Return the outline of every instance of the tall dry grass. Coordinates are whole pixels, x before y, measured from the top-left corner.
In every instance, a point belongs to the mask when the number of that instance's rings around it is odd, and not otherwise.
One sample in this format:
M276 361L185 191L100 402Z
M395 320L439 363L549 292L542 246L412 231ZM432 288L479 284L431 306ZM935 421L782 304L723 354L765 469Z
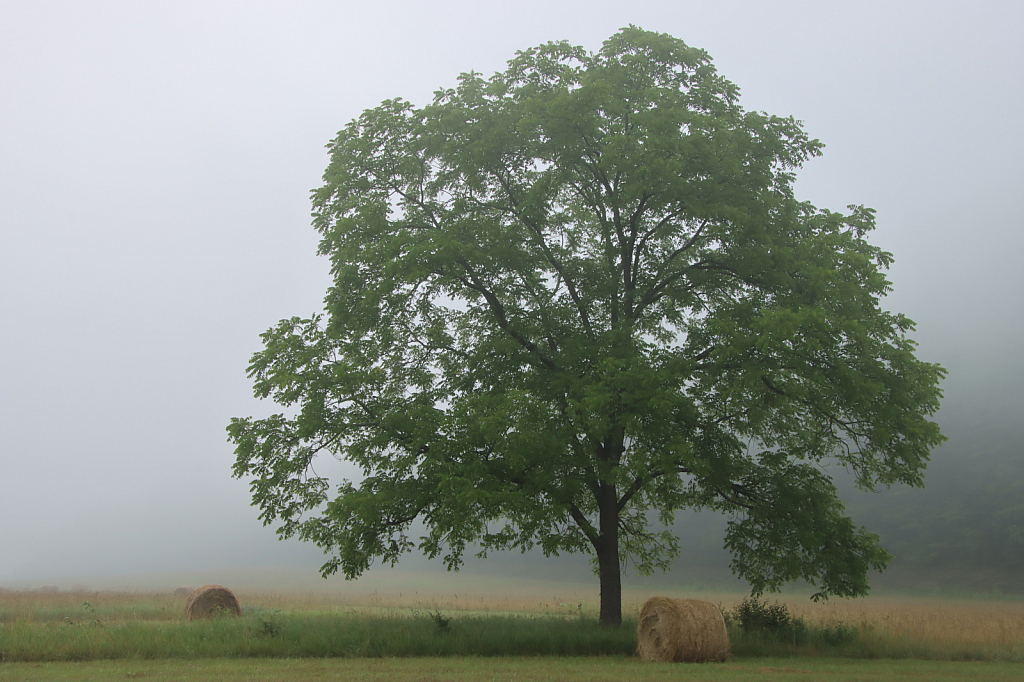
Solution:
M992 658L1012 653L1014 660L1024 660L1024 601L918 599L885 597L875 597L859 600L833 600L816 604L812 602L788 602L791 612L804 619L809 626L832 627L838 624L857 627L862 647L868 650L904 651L906 656L954 659Z
M180 620L184 608L185 598L175 596L170 592L108 592L74 591L47 592L35 590L18 590L0 589L0 623L27 622L52 622L68 620L105 619L122 621L145 620Z

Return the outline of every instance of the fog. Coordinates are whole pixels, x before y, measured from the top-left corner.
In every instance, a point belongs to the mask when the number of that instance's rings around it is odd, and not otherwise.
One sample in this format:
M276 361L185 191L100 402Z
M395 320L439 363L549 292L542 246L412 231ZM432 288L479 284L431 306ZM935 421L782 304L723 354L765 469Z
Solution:
M991 460L1012 478L1024 470L1018 435L1024 362L1017 349L1024 315L1021 198L1024 194L1024 4L1007 2L649 2L526 0L501 6L475 2L60 2L7 0L0 7L0 583L232 567L294 567L315 572L324 559L316 547L277 540L250 505L247 482L230 478L234 455L223 430L232 416L270 414L276 406L255 402L244 370L262 332L281 318L317 311L329 282L327 261L315 256L317 237L310 225L309 195L328 163L324 146L349 120L386 98L401 97L421 106L464 71L497 72L517 50L560 38L593 50L626 24L668 33L709 51L722 74L740 86L744 108L797 117L827 148L798 174L798 197L838 211L854 202L877 208L879 228L871 241L894 253L894 292L884 304L918 322L919 357L949 369L940 423L953 439L936 454L936 471L954 481L961 457L973 452L970 470L984 472ZM721 565L713 521L686 525L693 565ZM531 556L515 565L547 575L554 564ZM877 498L856 498L850 508L867 520ZM581 580L589 579L585 560L557 563ZM914 543L890 532L909 557ZM978 449L979 434L1000 445Z

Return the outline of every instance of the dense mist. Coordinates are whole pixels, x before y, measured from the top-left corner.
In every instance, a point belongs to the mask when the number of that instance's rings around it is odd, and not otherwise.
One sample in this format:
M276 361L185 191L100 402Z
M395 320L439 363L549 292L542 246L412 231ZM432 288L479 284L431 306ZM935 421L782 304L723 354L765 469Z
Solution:
M882 304L917 321L918 358L949 369L939 423L949 441L934 453L924 488L858 492L840 467L833 472L853 519L879 534L895 560L878 587L1024 591L1023 356L1017 347L1024 331L1024 217L1017 206L1024 189L1024 40L1024 4L1015 0L915 3L702 2L683 0L632 3L527 0L513 5L387 0L378 3L90 2L8 0L0 5L0 585L76 584L88 577L254 567L285 567L314 574L325 559L316 547L277 539L251 506L249 482L230 477L234 456L224 430L232 417L272 415L279 407L254 400L246 368L263 332L281 319L318 312L331 279L310 223L309 190L319 186L328 160L324 147L348 121L387 98L402 97L421 107L465 72L494 73L519 50L563 38L590 50L627 24L670 34L709 52L720 74L739 85L743 107L802 120L808 134L825 142L825 152L797 172L796 197L836 211L857 203L877 209L878 227L868 240L894 254L893 291ZM723 516L680 513L676 525L685 550L671 572L649 581L718 581L735 586L722 545ZM509 554L467 563L467 574L534 575L576 581L593 581L586 558ZM336 479L360 476L351 465L325 461L322 470ZM402 568L423 569L424 560L411 556Z

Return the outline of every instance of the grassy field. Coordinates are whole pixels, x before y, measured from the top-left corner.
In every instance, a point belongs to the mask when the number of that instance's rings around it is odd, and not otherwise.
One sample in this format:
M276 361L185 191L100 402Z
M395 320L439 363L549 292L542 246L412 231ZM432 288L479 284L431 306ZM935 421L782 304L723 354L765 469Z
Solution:
M580 595L493 597L478 594L376 593L358 594L239 590L243 617L194 622L182 621L185 598L166 593L0 591L0 680L112 679L311 680L484 680L488 679L647 680L678 679L680 664L646 664L635 657L635 618L642 600L631 597L625 605L627 621L622 629L604 629L596 622L596 605ZM800 626L775 632L748 632L734 619L729 628L734 657L728 664L686 665L687 680L861 680L1024 679L1024 601L876 598L815 604L802 598L783 602ZM733 614L742 595L704 593L692 595L718 604Z

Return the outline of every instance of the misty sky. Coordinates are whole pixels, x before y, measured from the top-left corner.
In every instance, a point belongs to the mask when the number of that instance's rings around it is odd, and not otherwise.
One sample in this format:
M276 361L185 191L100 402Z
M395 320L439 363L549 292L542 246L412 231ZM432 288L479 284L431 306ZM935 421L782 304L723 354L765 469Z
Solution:
M386 98L401 97L421 106L469 69L491 75L519 50L561 38L593 50L628 23L673 35L710 53L721 73L741 87L743 106L798 118L827 148L798 175L798 197L838 211L853 202L877 208L879 227L872 241L895 254L894 293L885 304L918 321L919 357L950 369L944 414L964 421L1021 418L1021 353L1024 166L1024 5L1019 0L964 2L640 2L524 0L515 3L409 2L63 2L4 0L0 13L0 582L230 566L320 566L319 549L278 541L249 504L247 483L229 477L234 457L223 430L232 416L269 415L276 407L253 400L245 369L262 333L280 318L316 312L328 285L327 262L317 256L308 198L328 163L324 146L349 120Z

